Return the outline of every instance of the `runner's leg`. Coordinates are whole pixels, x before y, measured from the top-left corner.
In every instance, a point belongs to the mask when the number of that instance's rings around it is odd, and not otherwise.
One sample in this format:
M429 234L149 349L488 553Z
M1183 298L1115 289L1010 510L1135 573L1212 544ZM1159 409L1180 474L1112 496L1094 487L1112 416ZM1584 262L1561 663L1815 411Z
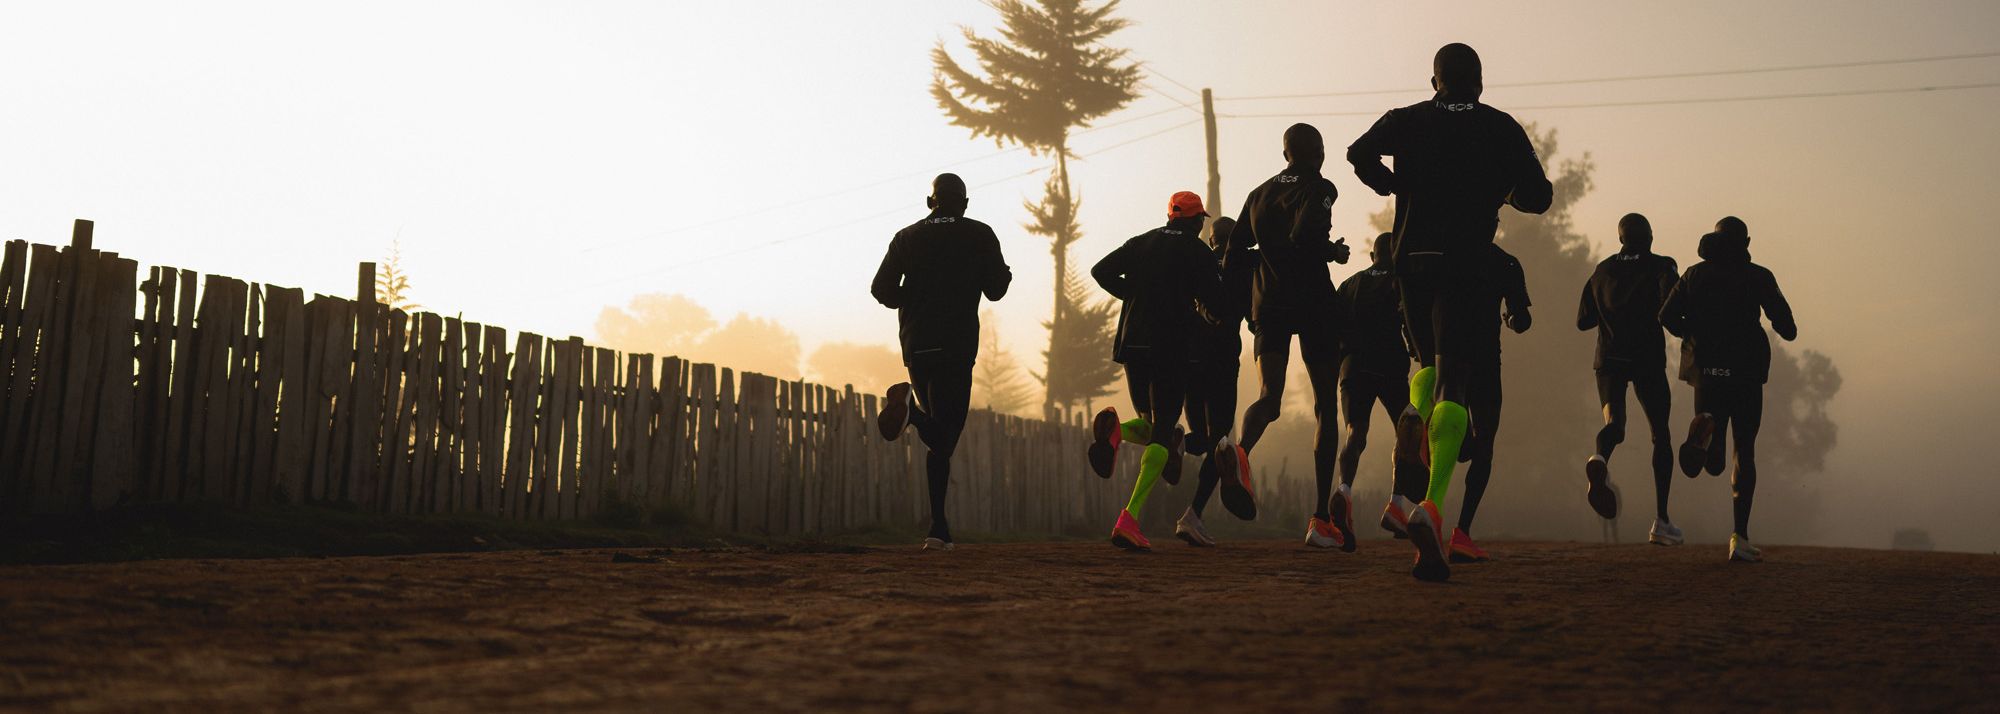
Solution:
M1346 441L1341 450L1338 465L1341 482L1351 487L1356 478L1360 458L1366 447L1370 423L1370 408L1376 400L1376 390L1369 388L1363 377L1343 381L1340 390L1346 429Z
M959 440L969 409L972 367L968 364L963 366L911 366L911 376L921 409L915 413L923 415L921 421L913 415L913 422L919 423L919 434L927 447L926 472L932 519L929 536L950 542L951 538L945 508L946 493L949 483L950 461Z
M1457 527L1469 535L1475 515L1491 475L1495 441L1500 423L1502 399L1499 364L1482 365L1470 397L1472 421L1474 434L1468 441L1471 457L1466 477L1465 492Z
M1599 372L1596 376L1596 383L1605 424L1596 435L1596 454L1608 462L1615 448L1625 439L1627 419L1627 401L1626 396L1628 380L1622 375Z
M1330 521L1330 501L1339 454L1338 363L1334 361L1307 362L1306 369L1314 394L1315 435L1313 444L1315 485L1317 489L1316 517Z
M1633 383L1633 388L1647 422L1653 446L1652 461L1656 494L1656 519L1669 522L1668 507L1673 466L1673 447L1669 424L1671 395L1664 370L1647 370L1646 374L1638 375Z
M1289 363L1291 334L1270 332L1255 337L1254 357L1260 380L1260 396L1245 409L1243 419L1244 435L1239 443L1246 452L1252 451L1269 425L1278 418L1286 384L1286 373Z
M1761 424L1763 393L1762 385L1749 384L1737 386L1732 384L1732 429L1736 438L1734 457L1735 466L1732 480L1734 528L1737 534L1747 538L1749 521L1756 485L1755 443Z

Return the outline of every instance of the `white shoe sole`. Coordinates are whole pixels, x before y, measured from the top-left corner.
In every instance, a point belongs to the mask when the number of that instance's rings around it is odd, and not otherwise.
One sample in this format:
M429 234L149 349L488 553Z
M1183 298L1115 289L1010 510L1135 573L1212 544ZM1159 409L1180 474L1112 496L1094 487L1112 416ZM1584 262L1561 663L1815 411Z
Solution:
M1648 541L1649 543L1662 546L1678 546L1684 544L1684 538L1667 536L1663 535L1649 534Z

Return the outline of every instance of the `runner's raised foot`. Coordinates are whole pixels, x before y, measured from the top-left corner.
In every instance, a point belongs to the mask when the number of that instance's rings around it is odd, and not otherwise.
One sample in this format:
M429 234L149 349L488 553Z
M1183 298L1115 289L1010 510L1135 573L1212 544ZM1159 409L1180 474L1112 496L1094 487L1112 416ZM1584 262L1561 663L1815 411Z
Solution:
M1585 470L1587 481L1586 499L1590 506L1601 518L1612 519L1617 517L1619 504L1617 495L1608 482L1608 466L1602 455L1593 455L1586 461Z
M1357 540L1353 526L1352 509L1353 502L1350 485L1343 483L1336 487L1330 499L1329 506L1332 524L1336 530L1342 534L1341 549L1345 552L1354 553L1357 548Z
M1707 463L1707 450L1713 435L1715 424L1714 418L1706 413L1696 414L1691 422L1686 439L1679 449L1679 466L1684 475L1691 478L1696 476Z
M1111 477L1115 467L1116 457L1122 436L1117 412L1111 407L1106 407L1095 416L1092 423L1092 442L1088 451L1088 457L1091 468L1100 478L1107 479Z
M893 441L897 439L909 424L914 410L912 385L906 381L891 386L886 393L881 411L878 415L878 428L884 440Z
M1257 514L1255 493L1251 480L1251 471L1246 451L1225 435L1218 443L1211 456L1215 458L1219 455L1223 460L1217 464L1216 472L1224 508L1241 520L1254 520Z

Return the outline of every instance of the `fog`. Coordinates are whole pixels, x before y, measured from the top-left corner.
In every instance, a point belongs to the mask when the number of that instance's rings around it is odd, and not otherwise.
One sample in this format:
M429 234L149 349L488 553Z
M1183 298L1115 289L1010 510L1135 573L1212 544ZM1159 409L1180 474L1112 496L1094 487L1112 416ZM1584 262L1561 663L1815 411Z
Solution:
M892 232L920 217L929 174L949 168L972 185L971 215L996 227L1017 282L989 319L1021 375L1042 369L1055 282L1048 240L1020 229L1042 192L1050 159L951 127L929 92L934 46L968 59L959 25L991 36L998 14L980 1L846 4L796 2L539 4L20 3L0 9L0 238L59 243L73 218L96 219L98 246L138 260L337 294L352 291L355 262L384 260L398 238L414 301L470 320L866 388L894 376L895 316L869 299L865 286ZM1982 520L2000 501L2000 484L1974 426L1994 416L2000 296L1984 279L2000 255L1987 205L2000 187L2000 136L1989 128L2000 102L2000 58L1991 56L2000 7L1983 1L1864 5L1799 2L1640 5L1569 2L1471 8L1451 3L1178 3L1129 0L1117 12L1133 24L1105 39L1143 65L1137 100L1073 133L1071 179L1081 200L1071 262L1086 266L1122 240L1159 224L1166 195L1205 187L1198 89L1215 90L1223 212L1234 214L1244 192L1282 167L1277 136L1289 122L1310 121L1342 147L1385 109L1423 99L1431 52L1447 41L1469 42L1485 57L1489 102L1556 137L1555 161L1589 159L1591 191L1577 192L1561 227L1511 221L1502 243L1523 259L1539 319L1530 333L1506 336L1506 408L1483 534L1598 539L1602 531L1583 503L1580 467L1597 424L1588 335L1569 328L1586 266L1613 249L1616 218L1635 210L1652 218L1659 251L1691 266L1696 238L1723 214L1748 221L1756 260L1774 271L1797 312L1801 336L1773 371L1756 519L1760 542L1888 547L1899 529L1923 530L1937 549L1996 551L2000 538ZM1676 479L1674 514L1697 542L1726 538L1727 478ZM1612 463L1627 504L1619 537L1640 538L1652 504L1643 430L1634 428ZM1335 232L1358 246L1384 203L1333 160ZM1306 476L1306 409L1294 400L1258 461ZM1822 355L1841 380L1823 407L1831 444L1810 399L1779 404L1775 394L1823 394L1830 372L1808 355ZM1379 437L1363 468L1364 494L1386 482ZM1675 392L1676 438L1692 400ZM1186 493L1156 493L1176 508Z

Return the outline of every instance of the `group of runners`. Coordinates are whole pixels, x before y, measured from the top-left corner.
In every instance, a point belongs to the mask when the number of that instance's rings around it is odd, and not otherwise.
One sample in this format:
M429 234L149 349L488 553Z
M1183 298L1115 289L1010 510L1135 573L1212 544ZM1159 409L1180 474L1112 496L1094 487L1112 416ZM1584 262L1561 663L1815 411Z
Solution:
M1123 549L1151 549L1137 519L1157 480L1178 484L1185 455L1200 458L1195 497L1175 525L1175 536L1196 547L1214 547L1201 516L1217 489L1227 510L1245 520L1257 515L1248 457L1280 412L1294 340L1313 393L1315 503L1304 543L1351 552L1357 547L1353 486L1377 404L1394 424L1393 488L1379 526L1416 546L1415 578L1447 580L1451 564L1488 559L1469 534L1490 473L1501 412L1500 332L1530 330L1532 318L1523 265L1494 242L1502 206L1537 215L1549 209L1554 191L1526 133L1512 117L1479 101L1483 85L1480 57L1466 44L1450 44L1433 59L1433 99L1391 110L1348 146L1346 157L1360 181L1381 196L1394 196L1394 227L1370 245L1370 265L1336 286L1328 264L1349 262L1350 247L1330 235L1336 186L1321 174L1326 155L1321 133L1309 124L1294 124L1282 136L1286 167L1247 195L1239 219L1210 218L1198 195L1183 190L1169 197L1166 224L1128 240L1093 266L1092 278L1122 304L1111 358L1124 367L1134 414L1126 420L1112 407L1095 415L1087 460L1098 477L1111 477L1123 443L1142 445L1137 480L1110 536ZM1678 455L1684 475L1723 472L1729 435L1735 436L1734 523L1728 558L1755 562L1761 555L1748 539L1748 518L1755 487L1754 455L1770 352L1761 317L1787 341L1797 337L1791 312L1770 271L1750 261L1746 224L1728 216L1699 241L1700 263L1679 274L1673 259L1653 253L1648 219L1631 213L1618 222L1620 251L1601 262L1583 289L1576 327L1599 334L1595 367L1605 423L1584 466L1586 503L1602 518L1617 517L1619 500L1609 481L1609 459L1625 435L1627 385L1636 393L1653 441L1656 517L1648 540L1665 546L1684 542L1667 509L1673 464L1663 328L1681 339L1680 377L1695 387L1695 412ZM911 380L889 388L879 422L884 439L896 439L913 424L926 447L932 522L924 549L953 548L944 502L952 454L965 421L977 344L979 299L1000 300L1012 278L992 229L963 215L968 201L962 179L945 173L933 181L929 217L897 233L872 284L877 301L899 311L901 344ZM1242 330L1248 324L1260 389L1244 411L1241 440L1232 440ZM1456 526L1447 531L1440 507L1459 463L1469 464Z

